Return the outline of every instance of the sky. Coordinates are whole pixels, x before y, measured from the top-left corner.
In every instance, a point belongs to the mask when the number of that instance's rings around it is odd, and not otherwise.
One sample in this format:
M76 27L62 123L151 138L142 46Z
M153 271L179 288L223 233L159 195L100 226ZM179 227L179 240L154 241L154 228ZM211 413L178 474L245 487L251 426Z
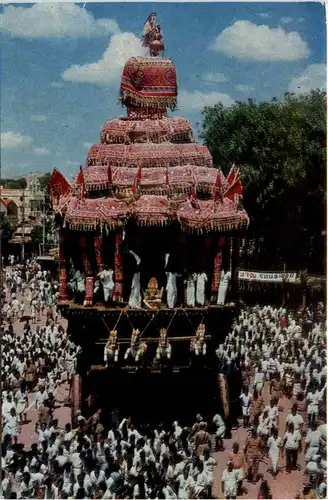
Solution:
M153 11L157 11L157 21L161 26L166 47L165 56L170 57L176 65L178 74L178 109L172 115L189 117L196 135L200 131L203 107L221 102L226 106L251 98L260 101L281 98L286 91L301 93L326 86L326 43L324 6L317 2L287 3L82 3L56 3L44 2L35 4L8 4L0 7L1 67L1 177L12 177L34 172L48 172L57 167L71 179L75 175L80 164L84 164L90 145L100 142L100 132L106 120L125 115L125 109L118 104L120 75L125 61L133 55L146 55L146 49L141 46L140 39L146 17Z

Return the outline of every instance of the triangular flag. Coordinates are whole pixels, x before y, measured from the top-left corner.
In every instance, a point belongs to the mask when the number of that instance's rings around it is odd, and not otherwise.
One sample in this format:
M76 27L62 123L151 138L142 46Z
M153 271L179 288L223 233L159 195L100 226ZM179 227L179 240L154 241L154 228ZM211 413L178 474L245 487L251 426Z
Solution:
M222 195L221 191L222 187L221 180L220 171L217 172L216 180L214 188L214 198L216 202Z
M80 165L80 170L78 175L76 178L76 183L77 185L81 185L81 200L83 201L85 198L85 183L84 176L82 168L82 165Z
M141 167L139 167L134 180L132 187L132 192L135 193L137 189L138 185L138 183L141 179Z
M234 180L236 175L235 167L234 163L233 166L231 168L227 177L227 182L230 186Z

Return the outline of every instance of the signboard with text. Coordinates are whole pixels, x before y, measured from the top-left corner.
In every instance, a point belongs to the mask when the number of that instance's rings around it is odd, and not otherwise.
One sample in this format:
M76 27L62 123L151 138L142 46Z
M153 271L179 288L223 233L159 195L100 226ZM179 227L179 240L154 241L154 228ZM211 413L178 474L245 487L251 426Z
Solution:
M295 273L274 272L254 271L244 271L240 270L238 273L238 280L262 282L281 283L285 282L292 283L296 283L297 279L297 274Z

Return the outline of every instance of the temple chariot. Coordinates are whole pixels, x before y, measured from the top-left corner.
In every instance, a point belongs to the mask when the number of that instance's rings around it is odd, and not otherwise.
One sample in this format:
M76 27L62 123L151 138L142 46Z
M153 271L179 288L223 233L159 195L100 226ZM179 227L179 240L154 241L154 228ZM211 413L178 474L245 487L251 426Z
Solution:
M178 95L176 68L171 59L162 56L164 48L160 26L156 24L155 14L151 14L145 23L142 43L148 55L129 58L123 69L120 88L120 102L127 112L126 116L108 120L101 131L100 142L91 147L84 165L71 183L55 168L50 183L50 190L60 234L60 259L59 300L62 313L69 321L69 333L73 341L83 347L78 367L81 382L75 397L76 405L97 386L98 392L111 385L115 374L115 383L130 401L138 386L137 377L143 386L141 393L151 393L159 412L170 398L169 377L176 384L178 373L187 394L192 370L203 401L213 400L213 371L216 345L231 323L234 305L231 280L238 255L238 242L248 225L248 217L241 203L242 187L238 170L233 165L227 177L216 167L206 146L196 143L189 120L169 114L177 109ZM117 393L112 396L110 407L123 405ZM161 395L156 404L156 393Z

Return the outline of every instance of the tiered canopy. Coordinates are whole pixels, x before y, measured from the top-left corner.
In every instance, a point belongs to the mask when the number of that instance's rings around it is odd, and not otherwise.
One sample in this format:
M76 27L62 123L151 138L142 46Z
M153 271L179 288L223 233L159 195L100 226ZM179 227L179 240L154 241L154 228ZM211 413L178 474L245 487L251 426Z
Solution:
M141 225L162 225L177 220L184 229L200 231L221 231L232 230L247 226L249 218L240 203L242 190L238 171L232 168L227 180L220 169L213 167L212 158L206 146L195 143L190 123L187 118L167 116L167 109L175 110L177 103L177 79L175 66L170 59L151 56L146 57L134 57L128 60L123 69L120 93L121 104L127 108L127 118L114 118L106 122L101 132L100 144L93 145L89 150L85 168L80 170L72 186L58 170L54 171L50 184L53 202L58 211L64 216L65 226L80 230L92 230L98 227L124 225L131 216Z

